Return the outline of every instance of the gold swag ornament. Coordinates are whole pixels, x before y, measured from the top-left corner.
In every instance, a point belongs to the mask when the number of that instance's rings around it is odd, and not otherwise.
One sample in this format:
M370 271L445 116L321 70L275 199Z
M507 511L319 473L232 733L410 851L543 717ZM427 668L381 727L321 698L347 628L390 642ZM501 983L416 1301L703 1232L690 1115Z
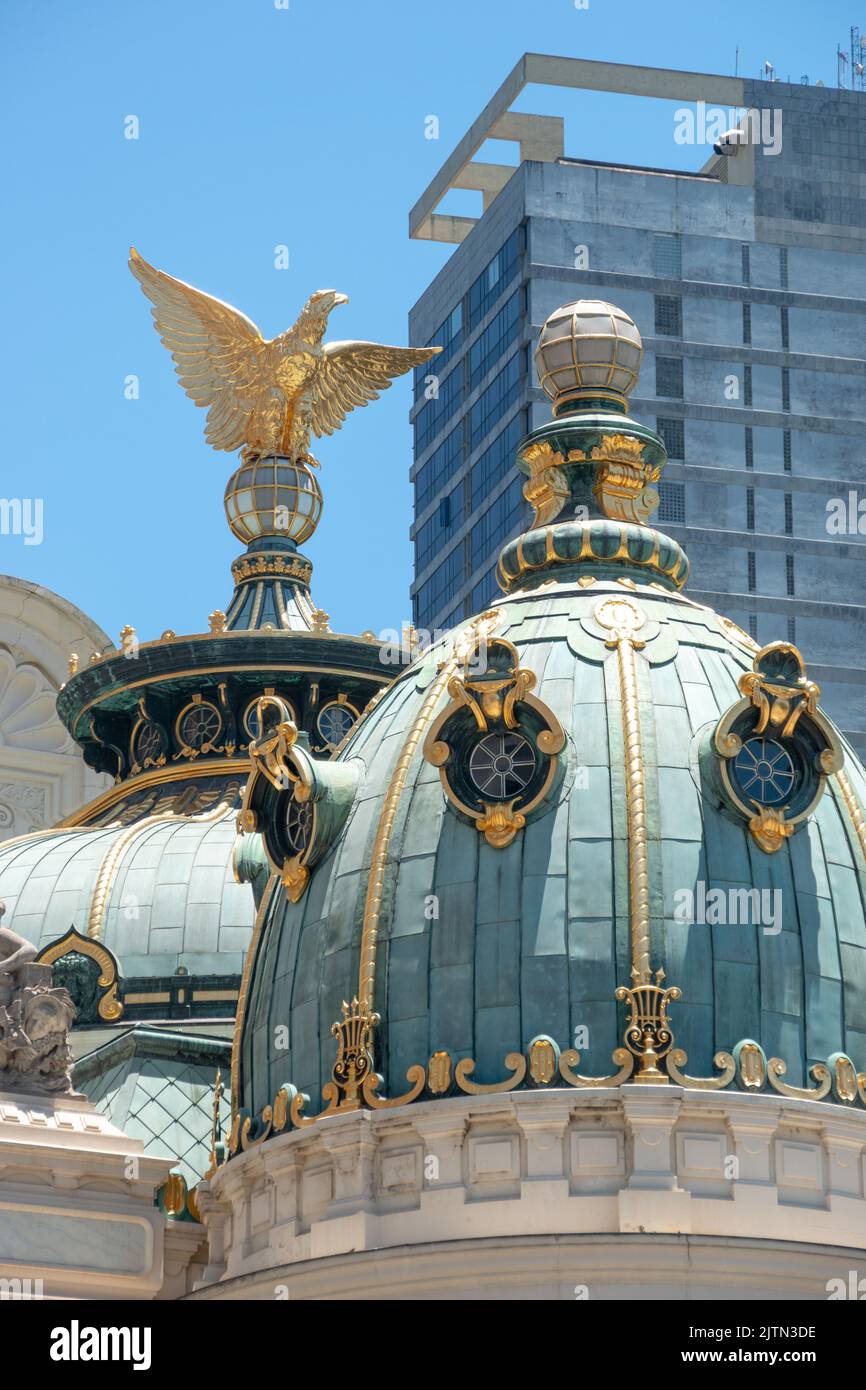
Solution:
M310 433L332 435L352 409L374 400L394 379L440 352L440 347L402 348L361 341L322 342L332 308L348 302L348 296L329 289L312 293L292 328L268 341L252 321L235 308L151 266L132 247L128 265L154 306L152 314L162 341L172 355L181 385L198 406L208 409L205 437L212 447L230 452L241 448L244 463L274 454L318 467L310 452Z

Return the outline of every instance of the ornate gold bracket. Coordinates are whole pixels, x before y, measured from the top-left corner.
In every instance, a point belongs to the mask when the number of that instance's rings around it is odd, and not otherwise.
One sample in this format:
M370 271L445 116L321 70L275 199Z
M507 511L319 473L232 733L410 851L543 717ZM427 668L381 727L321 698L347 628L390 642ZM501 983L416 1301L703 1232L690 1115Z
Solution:
M604 437L603 442L592 449L591 460L599 462L593 491L600 508L608 518L645 525L660 501L658 491L651 485L659 480L662 470L661 465L652 465L642 460L644 441L632 436L613 435Z
M582 1088L598 1088L619 1086L629 1079L634 1069L634 1058L628 1049L620 1047L613 1051L612 1060L618 1071L610 1075L598 1077L587 1077L577 1072L580 1061L580 1053L574 1049L569 1049L560 1054L559 1065L560 1076L570 1085Z
M564 456L556 452L548 442L538 442L527 447L522 456L530 470L530 475L523 487L524 498L534 508L533 527L546 526L559 515L570 493L568 478L562 470L562 464L584 457L582 450L573 450Z
M721 1050L716 1053L713 1059L713 1065L721 1072L721 1076L710 1078L696 1078L685 1073L681 1070L687 1063L687 1054L681 1049L674 1048L668 1054L665 1065L671 1080L684 1087L708 1090L725 1089L735 1077L736 1067L733 1056L729 1052Z
M388 1109L410 1103L420 1095L426 1084L427 1076L425 1068L418 1063L409 1068L406 1079L410 1084L410 1090L392 1098L383 1098L378 1095L378 1090L383 1084L383 1078L377 1073L372 1073L365 1077L362 1087L362 1091L365 1102L371 1109Z
M759 717L752 732L760 735L770 726L783 738L790 737L804 711L816 717L821 688L807 677L805 664L799 650L790 643L777 641L761 649L755 657L752 671L743 673L738 682L739 691L759 710ZM767 658L771 656L787 658L796 666L796 677L783 682L773 680L766 673Z
M555 755L565 747L565 733L559 721L547 705L530 693L536 684L535 673L520 666L519 653L513 644L500 637L487 642L486 659L482 659L481 640L475 642L464 654L462 673L450 676L447 687L451 702L435 721L424 742L423 753L426 760L438 769L445 796L456 809L475 823L477 829L494 849L506 848L526 823L526 818L546 797L556 773ZM485 735L496 726L512 731L521 725L519 708L522 704L528 707L542 726L533 738L538 751L550 761L545 778L530 797L519 804L519 797L492 803L480 797L478 804L472 805L454 784L451 765L454 717L467 710L471 715L478 733Z
M796 1099L821 1100L829 1093L833 1079L829 1068L823 1063L817 1063L810 1068L810 1075L817 1084L814 1088L791 1086L780 1079L787 1073L787 1063L779 1058L770 1058L767 1069L767 1078L772 1088L784 1096Z
M512 842L519 831L525 827L525 816L513 809L513 801L502 803L484 803L485 807L484 814L475 821L479 832L483 833L486 840L493 848L501 849L506 847Z
M248 752L255 771L262 774L277 790L284 790L303 780L299 769L290 755L298 737L298 730L284 701L277 696L265 694L259 698L256 706L261 734L250 742ZM276 709L278 716L275 726L265 731L264 724L265 712L270 709Z
M820 687L808 678L801 653L794 645L779 640L755 652L752 671L742 673L737 685L743 698L726 711L717 724L713 738L723 790L728 803L746 818L752 838L765 853L774 854L813 811L823 794L828 774L841 774L844 758L839 738L818 707ZM805 747L811 749L807 774L815 776L813 795L798 810L785 803L768 806L751 797L736 784L729 768L750 738L768 737L782 747L800 725L808 726ZM758 715L750 724L746 718L754 708ZM797 794L793 780L789 800Z
M794 825L785 821L784 809L777 810L767 807L759 807L756 814L749 819L749 829L758 846L767 853L776 853L786 839L793 835Z
M357 1109L361 1102L359 1093L367 1076L373 1073L372 1036L374 1027L381 1021L378 1014L362 1008L356 996L349 1005L344 1000L342 1004L342 1020L332 1025L331 1032L338 1040L338 1049L332 1075L338 1096L335 1108L343 1110Z
M364 1104L372 1109L385 1109L408 1103L417 1098L426 1085L426 1069L419 1065L412 1066L406 1074L411 1090L396 1097L383 1099L378 1093L384 1079L374 1071L373 1048L373 1030L380 1020L379 1015L363 1010L357 997L350 1003L342 1002L342 1019L333 1025L331 1031L338 1041L338 1050L330 1081L323 1087L322 1095L327 1104L325 1110L314 1116L307 1116L303 1113L309 1097L301 1093L293 1092L289 1111L292 1122L299 1127L305 1127L330 1114L357 1110Z
M290 901L296 903L300 900L306 890L310 875L309 871L302 861L302 855L296 855L285 859L281 875L281 882Z
M464 1058L459 1061L455 1069L454 1078L457 1085L464 1092L472 1095L489 1094L509 1091L519 1086L526 1076L527 1063L523 1053L511 1052L505 1058L504 1065L512 1074L506 1081L488 1084L478 1083L470 1080L476 1065L473 1059Z

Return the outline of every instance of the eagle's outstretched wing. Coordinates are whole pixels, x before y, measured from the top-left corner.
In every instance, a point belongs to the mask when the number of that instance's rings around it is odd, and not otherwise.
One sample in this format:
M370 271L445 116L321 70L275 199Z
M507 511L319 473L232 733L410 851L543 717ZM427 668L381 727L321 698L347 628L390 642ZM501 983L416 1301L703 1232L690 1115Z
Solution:
M182 387L197 405L209 408L205 433L208 442L217 449L232 451L247 443L247 429L251 416L266 400L269 391L261 357L265 342L255 324L238 310L151 266L131 248L129 266L153 305L152 314L162 341L172 355Z
M377 398L380 392L390 386L392 380L432 357L440 348L406 348L386 346L362 341L338 341L325 344L322 363L311 387L312 403L311 426L317 436L333 433L353 408L364 405Z

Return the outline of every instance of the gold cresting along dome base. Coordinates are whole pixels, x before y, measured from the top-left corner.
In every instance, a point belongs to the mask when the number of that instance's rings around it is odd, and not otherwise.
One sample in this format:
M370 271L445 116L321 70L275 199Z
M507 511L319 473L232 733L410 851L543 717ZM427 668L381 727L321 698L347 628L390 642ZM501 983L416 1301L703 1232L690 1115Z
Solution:
M643 354L643 347L640 332L631 317L614 305L598 300L578 300L558 308L549 315L542 327L534 356L540 386L553 403L554 413L569 400L591 397L597 399L609 394L624 401L636 384Z

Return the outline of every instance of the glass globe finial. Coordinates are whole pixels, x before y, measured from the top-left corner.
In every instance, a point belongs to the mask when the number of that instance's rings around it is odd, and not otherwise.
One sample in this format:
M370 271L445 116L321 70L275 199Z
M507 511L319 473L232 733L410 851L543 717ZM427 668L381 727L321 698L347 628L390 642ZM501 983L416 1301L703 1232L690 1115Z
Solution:
M534 357L540 386L553 403L553 415L612 403L624 411L627 397L637 383L643 352L641 336L632 318L617 306L598 300L579 300L556 308L542 325Z
M323 502L321 488L313 472L302 463L279 456L269 456L243 463L229 479L225 488L224 504L229 527L239 540L248 543L270 536L280 537L301 544L313 534L321 517Z

